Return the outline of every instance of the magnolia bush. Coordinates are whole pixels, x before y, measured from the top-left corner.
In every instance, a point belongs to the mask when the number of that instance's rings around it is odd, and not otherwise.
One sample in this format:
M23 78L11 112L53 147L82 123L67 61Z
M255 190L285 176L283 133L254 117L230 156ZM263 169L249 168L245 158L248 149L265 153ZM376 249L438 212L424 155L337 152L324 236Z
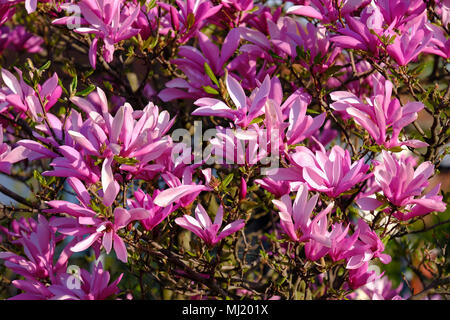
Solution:
M443 299L449 298L449 189L441 188L439 171L450 141L450 2L446 0L301 0L293 1L207 0L167 1L141 0L1 1L0 6L1 53L0 118L0 191L2 195L0 222L1 298L8 299Z

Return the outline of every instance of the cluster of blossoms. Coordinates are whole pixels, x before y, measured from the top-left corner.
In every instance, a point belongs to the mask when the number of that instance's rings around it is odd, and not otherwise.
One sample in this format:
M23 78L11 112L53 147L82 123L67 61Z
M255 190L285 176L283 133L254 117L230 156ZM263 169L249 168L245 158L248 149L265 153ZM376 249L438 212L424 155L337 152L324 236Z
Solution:
M399 78L413 89L407 66L425 55L450 59L449 40L450 9L446 1L434 1L434 7L422 0L326 1L294 1L293 6L274 8L246 0L209 1L203 0L170 1L80 0L56 5L46 1L25 1L24 7L30 15L47 14L53 28L86 46L80 49L88 62L82 67L91 71L73 77L69 91L65 87L63 71L54 72L45 80L47 66L37 69L30 62L25 71L15 67L1 70L0 102L0 172L11 176L15 168L34 168L34 178L49 190L49 196L39 194L37 206L26 200L24 204L40 215L11 221L1 226L3 236L0 257L6 267L22 278L11 282L20 292L11 299L104 299L120 297L121 274L113 281L102 260L113 252L116 259L131 266L148 254L162 264L179 259L173 274L208 286L223 264L221 252L238 245L239 239L254 231L257 210L268 214L274 237L259 239L262 248L277 244L280 250L270 256L308 265L321 264L321 268L342 268L341 297L356 298L363 293L371 299L401 299L400 288L393 290L387 277L370 268L379 261L386 266L393 260L385 248L393 231L378 223L385 218L399 227L435 212L447 211L439 183L430 189L430 180L435 172L435 152L426 152L426 161L418 157L420 149L431 150L445 144L445 139L409 139L407 128L428 108L412 94L415 101L404 103L397 89ZM15 10L23 6L22 1L0 1L0 52L42 53L44 40L15 24ZM184 119L201 120L216 129L201 160L197 161L188 142L178 141L170 134ZM149 66L142 83L133 88L121 78L129 63L138 58ZM76 276L69 272L69 260L85 254L92 249L96 262L90 271L79 269ZM177 234L196 234L186 250ZM231 248L241 267L246 264L247 247L243 254ZM151 69L165 69L154 79L159 85L150 85ZM326 287L331 280L318 271L313 275ZM77 92L78 80L92 90ZM253 202L258 203L247 212L242 207ZM175 114L169 107L182 101ZM82 15L70 16L76 6ZM370 211L371 220L364 217L361 211ZM428 12L432 10L437 19L430 21ZM184 263L194 256L201 262ZM208 212L216 212L213 223ZM38 12L40 5L50 12ZM272 298L283 294L274 290Z

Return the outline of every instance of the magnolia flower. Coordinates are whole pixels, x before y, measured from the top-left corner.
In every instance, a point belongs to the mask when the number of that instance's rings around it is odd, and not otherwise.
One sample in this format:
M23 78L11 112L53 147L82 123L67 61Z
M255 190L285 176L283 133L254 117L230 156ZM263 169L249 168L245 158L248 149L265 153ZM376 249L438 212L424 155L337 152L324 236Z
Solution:
M449 39L445 36L445 32L443 28L427 22L426 27L427 28L432 30L432 38L428 44L428 46L422 50L422 52L429 53L441 56L445 59L450 59L450 37ZM450 11L450 3L449 5L449 13Z
M104 270L102 264L98 263L90 273L82 268L78 274L64 273L59 274L48 287L40 282L33 280L15 280L11 283L16 287L24 292L9 299L10 300L104 300L114 296L119 292L118 284L123 276L123 273L114 281L110 284L110 273ZM79 286L76 285L78 282Z
M93 269L91 273L81 268L79 275L75 275L67 273L61 275L59 281L47 288L52 294L51 300L105 300L118 294L120 290L117 285L122 280L123 273L118 276L114 281L110 283L110 276L109 272L104 270L102 263L99 262ZM79 277L80 289L73 285L68 285L71 281L70 277Z
M259 179L255 179L254 182L258 184L263 188L270 192L270 193L274 194L275 197L279 198L286 194L290 193L290 186L288 182L286 181L275 181L274 179L266 177L267 178Z
M108 111L108 103L104 92L98 87L96 95L98 103L94 103L93 99L86 99L78 97L71 97L72 102L81 108L90 117L82 123L81 116L73 111L71 126L66 130L76 147L62 146L58 148L65 157L56 159L51 163L56 169L43 174L47 175L62 176L73 176L94 184L99 178L99 169L92 158L102 159L101 177L104 205L110 206L118 194L120 187L114 176L114 164L120 163L119 169L132 173L137 177L146 176L151 173L160 172L165 168L162 164L148 163L157 161L171 152L171 138L165 135L173 123L167 110L160 112L158 107L150 103L142 110L134 111L130 104L126 103L120 107L113 117Z
M218 208L214 222L214 224L201 204L199 204L195 210L195 218L189 215L185 215L182 217L175 219L175 223L192 232L202 239L207 245L212 246L214 245L224 238L241 229L246 225L243 219L239 219L225 226L219 234L218 233L223 221L223 207L221 206Z
M426 18L424 15L420 22L412 21L410 23L410 27L402 32L401 36L396 36L393 43L387 46L387 51L392 58L396 61L398 65L405 66L410 62L416 59L419 54L426 49L430 42L433 36L433 32L425 27Z
M219 77L224 75L224 65L234 53L238 46L240 41L240 37L239 33L236 29L232 29L226 37L220 50L205 34L199 32L198 36L200 51L196 48L191 46L180 46L178 53L180 58L171 60L189 79L176 78L165 83L166 88L161 91L157 96L164 101L170 101L176 99L183 98L187 99L200 98L206 95L204 88L205 86L216 87L216 86L205 72L205 62L210 68L214 75Z
M378 145L382 145L388 148L404 145L417 148L427 146L428 144L419 140L415 140L399 141L399 136L402 129L416 119L419 111L423 109L424 105L420 102L410 102L402 107L398 99L391 99L393 84L388 80L378 80L374 77L374 92L372 96L367 98L365 103L352 93L341 91L337 91L330 94L331 100L337 101L329 105L334 109L343 113L347 116L352 116L356 123L364 128ZM389 137L388 130L392 128L392 132Z
M348 298L355 300L403 300L403 298L399 295L403 287L402 283L395 289L392 288L392 284L387 276L383 276L373 281L369 282L365 285L361 287L351 294Z
M336 30L342 35L338 35L331 38L330 41L334 42L341 48L367 51L377 56L378 55L382 44L379 38L383 35L389 36L392 35L392 25L387 29L383 28L384 20L379 8L375 6L367 6L362 12L360 18L348 15L344 16L347 24L341 27Z
M213 6L209 0L187 0L185 1L177 0L176 3L179 9L178 11L175 7L163 2L159 2L159 6L170 13L172 23L170 29L175 28L182 36L177 40L181 43L185 43L199 31L207 23L208 19L214 16L222 7L222 5ZM162 30L163 35L168 32L169 28Z
M13 164L27 158L29 153L27 149L23 146L19 146L13 149L12 150L8 143L3 143L3 128L0 123L0 172L8 174L10 173L12 165Z
M267 76L264 82L259 89L255 89L252 93L253 100L248 99L242 87L236 79L230 75L227 75L225 83L230 97L233 102L236 109L232 109L223 102L219 100L211 98L200 98L193 103L200 107L193 111L191 115L208 116L217 116L226 118L232 120L237 125L243 127L247 127L251 121L262 114L264 105L267 101L270 90L270 80Z
M1 71L3 81L6 87L3 87L0 93L0 110L9 106L13 106L17 111L25 113L29 112L31 118L37 122L42 121L42 117L38 115L43 113L43 107L44 107L47 112L57 101L62 93L62 89L58 84L58 77L55 72L52 77L45 81L43 85L38 87L39 93L43 101L43 105L42 104L33 88L26 84L22 77L22 73L19 69L15 68L16 71L19 75L19 82L17 79L12 73L5 69Z
M302 175L304 180L310 189L325 193L329 196L334 198L354 187L354 186L372 176L366 173L370 166L364 163L364 158L352 163L350 153L337 145L327 152L323 147L314 153L306 147L301 146L296 148L296 152L290 156L294 164L302 168Z
M5 266L20 275L24 276L26 280L39 279L45 279L54 280L57 274L65 271L70 253L67 247L61 252L58 259L54 261L56 243L55 230L42 215L39 215L37 222L33 220L25 223L35 227L30 230L15 235L16 239L15 243L20 244L23 248L26 258L11 252L0 252L0 259L5 260ZM22 220L22 228L24 222Z
M379 275L377 273L375 270L369 270L369 263L365 262L362 266L356 269L350 269L349 272L349 278L348 283L349 287L353 290L355 290L362 286L366 285L368 283L375 281L383 276L383 274Z
M15 7L9 5L9 3L5 4L1 3L4 1L0 1L0 26L1 26L13 16L15 12Z
M361 7L364 7L370 0L345 0L339 1L339 12L336 6L335 1L331 0L312 0L307 2L308 5L294 5L288 8L287 14L293 14L297 15L304 16L316 19L321 20L323 24L336 21L340 14L343 15L349 14Z
M331 39L328 34L325 27L316 27L313 23L309 23L305 26L296 21L296 27L294 32L287 32L287 36L291 39L287 43L291 43L294 48L296 46L305 52L309 52L309 60L305 61L307 59L300 59L300 63L303 67L308 68L312 66L312 72L319 72L321 73L327 70L335 61L341 50L341 49L336 46L332 46ZM293 50L289 55L295 58L297 55L297 50ZM328 55L327 52L331 52Z
M12 5L18 3L24 2L25 8L28 14L29 14L35 11L37 7L38 0L0 0L0 5ZM40 2L47 2L50 0L40 0Z
M88 237L71 247L71 251L78 252L88 249L97 239L102 238L102 244L105 249L107 254L109 254L113 246L118 259L125 263L127 262L127 251L123 239L117 234L119 230L127 226L132 221L145 219L149 217L149 212L143 208L139 208L127 210L118 206L114 210L114 222L106 221L99 223L97 218L91 217L83 217L79 218L79 223L82 225L95 225L96 229L94 233L90 234Z
M294 241L304 242L310 239L313 239L327 245L332 245L325 236L326 230L323 229L323 223L322 218L325 218L325 226L326 224L326 215L333 209L334 202L331 203L311 220L310 216L317 203L319 195L317 194L308 199L308 189L305 184L301 184L297 192L295 200L292 204L292 202L289 195L283 195L280 200L271 200L279 210L280 222L281 226L287 235Z
M148 194L146 194L139 188L134 194L135 200L129 199L127 204L132 208L143 208L149 212L149 217L145 219L140 220L140 224L142 224L146 230L151 230L165 219L167 216L178 208L178 206L173 206L172 204L166 207L161 207L155 204L154 201L157 196L161 191L156 189L154 192L153 197Z
M344 255L347 261L346 269L357 269L361 267L365 263L375 258L379 258L382 263L386 264L390 262L391 258L389 255L382 253L384 250L384 246L382 242L379 238L377 234L372 230L364 220L360 219L358 221L357 229L355 232L358 236L358 240L354 242L351 248Z
M101 0L99 1L83 0L76 3L80 8L84 19L80 21L84 24L89 24L89 27L77 27L74 31L81 33L92 33L96 36L92 42L89 51L89 60L94 70L96 66L97 48L98 39L103 39L103 56L106 62L111 62L115 51L114 44L130 38L139 33L139 29L135 29L130 26L136 19L140 11L140 4L134 5L134 10L128 15L124 15L130 11L123 9L128 5L119 0ZM60 19L56 19L51 23L56 24L68 24L74 17L65 17Z
M10 38L9 46L16 51L25 51L31 53L36 53L42 51L43 49L41 46L45 40L40 37L26 31L25 27L19 26L9 31L9 40Z
M377 165L374 170L374 176L377 183L381 188L383 194L390 203L400 209L393 212L395 217L401 220L408 220L416 216L423 215L435 211L442 212L446 210L446 205L442 200L442 196L438 195L440 184L436 186L428 193L424 195L424 190L429 184L428 180L434 172L434 166L428 161L422 163L414 170L413 163L404 158L398 158L394 155L383 150L382 152L383 162ZM366 197L358 200L357 202L363 210L374 210L384 203L374 198Z
M378 7L384 18L385 22L389 25L393 24L397 29L403 29L405 24L409 21L424 13L426 9L426 5L424 1L420 0L375 0L376 7Z

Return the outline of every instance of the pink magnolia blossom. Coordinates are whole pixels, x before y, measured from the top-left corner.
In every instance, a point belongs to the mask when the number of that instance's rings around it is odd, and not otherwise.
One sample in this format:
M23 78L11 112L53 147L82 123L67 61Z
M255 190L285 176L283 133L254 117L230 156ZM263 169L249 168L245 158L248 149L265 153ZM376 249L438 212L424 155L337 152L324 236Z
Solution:
M123 275L122 273L117 279L110 283L110 273L104 270L102 264L98 263L91 273L81 268L79 275L75 275L67 273L62 273L47 286L40 282L32 280L14 280L13 285L24 292L11 298L9 300L105 300L119 293L119 289L117 286ZM79 281L79 287L73 284L74 281Z
M301 184L297 192L295 200L293 204L288 194L282 196L280 200L271 200L279 210L280 222L281 226L287 235L294 241L304 242L310 239L329 244L325 238L322 218L325 218L325 225L326 223L326 215L332 210L334 203L330 203L327 207L319 213L311 220L310 216L317 203L319 195L317 194L308 199L308 189L305 184Z
M222 206L219 207L215 217L214 223L212 223L209 216L201 204L198 204L195 210L195 218L189 215L185 215L182 217L175 219L175 223L192 232L202 239L207 245L212 246L214 245L224 238L242 229L245 225L244 220L239 219L225 226L219 234L218 233L223 221L223 210Z
M128 199L128 203L131 208L143 208L149 212L149 217L145 219L140 220L140 222L146 230L151 230L163 221L171 213L177 209L177 206L172 205L172 204L166 207L161 207L155 204L154 200L160 192L159 190L155 190L153 197L148 194L146 194L139 188L134 194L135 200Z
M250 13L254 7L254 0L223 0L221 2L222 6L221 10L217 12L211 22L223 28L232 27L239 25L245 20L247 19Z
M0 172L8 174L10 173L12 165L22 160L26 159L29 153L25 147L21 146L17 146L16 148L12 149L8 143L3 142L3 128L0 123Z
M44 49L40 46L43 44L44 40L40 37L26 31L25 27L19 26L9 31L9 40L10 38L9 47L16 51L25 51L31 53L36 53L41 51Z
M177 40L181 43L185 43L197 33L207 22L210 19L222 8L221 4L213 6L211 1L207 0L187 0L185 1L177 0L176 3L179 9L169 4L161 2L159 4L161 7L170 13L172 22L177 21L176 23L172 23L170 28L165 29L160 31L164 34L168 32L173 26L182 36Z
M209 185L211 178L211 169L206 169L202 172L205 177L205 184L196 184L193 180L193 167L186 167L183 172L183 175L181 180L170 172L162 174L163 179L168 184L169 188L157 194L153 201L157 206L164 207L170 206L172 203L177 202L180 206L185 207L191 204L198 196L203 191L211 191L212 189Z
M267 178L259 179L255 179L254 182L258 184L263 188L272 193L275 197L280 198L284 195L289 193L290 191L290 186L289 182L281 180L282 181L276 181L272 178L266 177Z
M224 67L226 63L234 53L238 46L240 41L240 37L239 33L236 29L232 29L226 37L220 50L205 34L199 32L198 37L200 50L191 46L180 46L178 54L180 58L171 60L189 79L176 78L167 82L166 87L157 96L164 101L170 101L175 99L184 98L190 99L203 97L207 95L203 88L209 86L217 89L216 85L212 82L209 76L205 72L205 64L206 62L213 72L217 77L221 77L225 71Z
M245 164L251 166L266 160L270 155L270 151L275 151L280 148L276 145L278 141L268 141L268 133L263 130L257 125L253 124L248 127L245 131L240 129L234 130L228 128L216 127L217 130L215 138L210 140L210 145L212 148L211 153L218 158L207 159L220 164L236 164L241 165Z
M347 25L340 27L337 31L341 34L331 38L330 40L335 43L341 48L367 51L376 56L379 54L382 44L379 37L383 35L389 36L392 35L392 25L385 29L383 27L384 19L378 7L368 6L362 12L360 18L346 15L345 18ZM376 33L377 35L373 34L372 32Z
M88 27L77 27L74 31L81 33L90 33L96 36L92 42L89 51L89 59L92 66L95 70L97 57L97 47L98 39L102 39L104 44L103 47L103 56L106 62L110 63L113 59L113 55L115 50L114 44L132 37L140 31L131 27L132 24L140 12L140 5L135 5L132 12L125 11L130 14L126 16L124 8L128 5L119 0L102 0L98 2L90 0L82 0L77 3L84 18L81 22L90 26ZM74 17L65 17L63 18L54 20L52 23L57 24L65 24Z
M423 0L375 0L375 3L384 17L385 22L389 25L393 24L396 28L403 29L404 25L409 21L424 13L426 9L426 5Z
M67 273L62 275L59 283L53 284L47 289L54 295L49 299L54 300L105 300L118 294L120 290L117 285L121 281L123 274L120 274L114 281L110 283L110 276L109 272L104 270L102 264L98 263L93 269L91 273L83 269L80 270L80 288L72 288L67 285L70 281L69 277L74 276Z
M300 143L318 133L319 128L322 126L326 117L326 113L322 113L315 118L307 114L307 108L311 101L311 96L302 89L298 89L292 94L281 104L280 98L284 95L281 90L273 89L275 98L269 98L264 106L265 112L265 116L264 123L270 137L275 134L279 134L280 142L280 151L282 152L287 150L289 146ZM279 132L272 132L274 128Z
M394 216L398 219L403 221L435 211L442 212L446 210L446 205L442 200L442 196L438 195L440 184L436 185L430 192L424 195L424 190L429 184L428 180L434 172L434 166L428 161L422 163L414 170L413 164L405 159L399 158L388 152L382 151L383 162L377 165L374 170L374 177L388 201L400 209L393 212ZM374 210L383 204L376 199L368 197L358 199L358 203L363 210Z
M262 114L264 105L267 100L270 88L270 80L267 76L262 86L252 92L252 100L248 99L240 83L235 78L228 74L225 81L229 95L234 104L235 110L228 106L223 102L219 100L211 98L202 98L195 101L194 104L200 106L191 115L208 116L217 116L227 118L234 121L236 125L243 127L247 127L251 121Z
M369 178L372 175L366 173L370 166L364 163L364 158L352 163L350 153L336 145L328 152L323 148L314 153L306 147L301 146L296 148L296 152L291 155L292 160L294 164L302 169L302 175L304 180L310 189L324 193L331 197L336 197L349 190L359 183Z
M71 177L75 177L89 183L96 183L100 178L101 173L99 169L93 166L87 158L86 160L81 153L74 148L66 145L65 145L58 148L60 156L55 157L50 164L55 169L50 171L45 171L41 174L44 176ZM22 145L32 148L30 143ZM107 179L111 180L106 172ZM41 151L47 153L46 151Z
M125 244L122 238L118 235L118 231L126 227L132 221L145 219L149 217L149 212L143 208L139 208L127 210L118 206L114 210L114 222L106 221L99 223L98 218L92 217L83 217L79 218L79 223L83 225L95 225L96 229L94 233L90 234L88 237L71 247L72 252L79 252L87 249L98 239L102 238L102 244L108 255L113 247L118 259L125 263L127 262L127 252Z
M24 2L24 5L27 12L29 14L35 11L37 7L38 0L0 0L0 5L12 5L18 3ZM49 0L40 0L40 2L49 2Z
M170 153L171 145L171 138L165 135L173 123L167 111L160 112L158 107L150 103L142 110L136 111L127 103L120 107L114 117L108 112L108 104L105 93L97 88L98 104L93 104L92 100L76 97L72 97L72 102L78 106L89 115L88 119L81 123L81 116L74 111L72 125L67 132L73 141L75 147L67 146L59 147L60 152L64 154L64 158L56 158L51 164L55 167L55 171L45 172L45 175L65 176L70 175L91 183L96 183L99 178L99 169L94 163L93 158L102 159L101 176L104 204L109 207L121 188L115 178L114 164L124 158L131 159L132 164L123 163L119 166L120 170L132 173L138 177L142 174L146 175L161 171L165 168L161 164L149 163L156 161L165 154Z
M38 87L39 93L42 99L42 104L33 88L25 83L22 77L22 73L19 69L15 68L16 72L19 74L19 80L10 72L3 68L1 72L3 81L6 87L3 87L0 93L0 112L4 111L9 106L13 106L17 111L25 113L29 112L29 114L34 121L41 121L43 112L43 106L47 112L55 103L56 103L62 92L61 88L58 84L58 77L55 72L52 77L45 81L43 85Z
M396 61L398 65L403 66L407 65L410 62L416 60L417 56L428 46L433 36L433 32L425 27L426 18L425 15L420 21L411 21L409 29L402 32L401 36L396 36L393 43L387 46L387 51L392 58Z
M427 46L427 47L422 50L422 52L434 54L438 55L446 59L450 59L450 39L446 37L445 32L442 28L430 23L426 23L426 28L432 30L432 37Z
M352 270L359 268L369 261L375 258L379 258L382 263L386 264L391 261L391 257L388 255L383 253L384 249L384 245L378 236L369 226L363 219L358 219L357 229L355 232L358 236L358 240L355 241L352 246L344 255L346 258L347 263L346 268Z
M0 1L0 26L1 26L13 16L15 12L15 7L11 6L9 3L5 4L1 3L4 1Z
M308 5L294 5L287 9L287 13L292 14L309 17L320 20L324 23L328 23L336 21L338 19L339 15L338 9L336 8L335 1L331 0L312 0L308 1ZM339 7L342 15L349 14L361 7L366 5L371 1L367 0L343 0L338 2Z
M295 30L287 30L287 35L290 39L289 43L295 48L295 45L309 55L309 60L300 59L300 63L303 67L308 68L312 67L312 72L317 73L315 72L321 73L327 70L332 65L333 65L337 57L342 50L336 46L332 46L329 36L326 31L326 28L309 23L305 27L297 21ZM293 57L297 57L297 50L293 50L288 54Z
M380 81L374 78L374 92L372 96L367 98L365 103L352 93L341 91L337 91L330 94L331 99L335 101L330 106L337 111L342 112L347 117L353 117L356 123L366 129L370 135L378 145L382 145L388 148L405 145L412 147L424 147L429 144L418 140L399 141L399 136L402 129L417 118L417 113L425 107L421 102L410 102L402 107L398 99L390 97L392 94L393 84L388 80L381 79ZM392 127L392 132L389 137L388 130Z
M356 291L349 295L349 298L355 300L361 300L365 299L372 300L404 300L400 295L403 285L401 284L395 289L392 288L392 283L386 275L373 281L369 282L365 285L361 287Z
M16 235L17 239L12 242L22 246L26 257L23 257L11 252L0 252L0 259L5 260L5 266L18 274L23 276L28 280L33 280L45 279L54 280L57 274L65 271L70 253L67 247L60 254L58 260L54 263L55 249L56 245L55 230L42 215L39 215L37 222L33 221L28 224L35 227L28 233L23 232L19 235Z
M382 277L382 275L378 275L375 270L369 270L369 263L365 262L362 266L356 269L350 269L349 272L349 277L348 284L351 289L354 290L359 288Z

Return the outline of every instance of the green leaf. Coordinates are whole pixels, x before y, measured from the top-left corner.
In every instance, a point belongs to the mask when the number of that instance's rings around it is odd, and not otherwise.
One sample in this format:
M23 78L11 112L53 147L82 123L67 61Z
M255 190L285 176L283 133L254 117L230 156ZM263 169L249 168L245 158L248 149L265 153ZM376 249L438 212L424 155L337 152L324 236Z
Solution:
M108 81L103 81L103 83L105 87L107 90L112 92L113 90L113 88L110 82Z
M63 84L60 77L59 79L58 77L58 83L59 85L62 89L65 94L65 95L69 95L68 91L66 89Z
M202 87L206 93L218 95L220 93L217 90L210 86L202 86Z
M96 86L92 84L90 85L86 88L83 90L76 93L77 96L82 96L84 97L90 94L92 91L96 89Z
M75 75L71 83L70 88L70 96L72 96L76 93L77 87L77 75Z
M48 61L42 66L38 69L40 71L38 72L43 72L43 71L48 69L50 67L51 63L50 59L49 61Z
M284 60L282 57L276 54L271 50L269 50L269 54L274 58L282 60Z
M218 80L214 74L211 68L208 64L209 63L205 62L204 65L205 72L208 76L213 82L218 87L219 87L219 83Z
M328 78L332 76L342 69L342 66L340 65L334 65L330 67L329 67L324 74L325 74L326 78Z
M403 148L400 146L394 146L396 147L392 147L388 149L390 151L395 153L403 151Z
M192 12L188 14L187 19L187 28L188 30L192 28L191 27L195 24L195 16Z
M224 189L229 185L232 180L234 176L234 175L235 174L231 173L225 177L221 184L221 188Z
M376 153L381 152L381 147L377 145L367 146L365 145L363 146L364 148Z
M34 169L33 174L34 178L40 183L38 184L45 185L46 185L46 182L42 175L41 175L39 171L35 170Z
M265 117L264 113L263 115L257 117L252 120L249 125L253 124L257 124L263 122L265 118Z
M136 158L129 158L123 157L116 155L115 154L114 159L115 161L120 164L133 165L134 165L139 162Z

